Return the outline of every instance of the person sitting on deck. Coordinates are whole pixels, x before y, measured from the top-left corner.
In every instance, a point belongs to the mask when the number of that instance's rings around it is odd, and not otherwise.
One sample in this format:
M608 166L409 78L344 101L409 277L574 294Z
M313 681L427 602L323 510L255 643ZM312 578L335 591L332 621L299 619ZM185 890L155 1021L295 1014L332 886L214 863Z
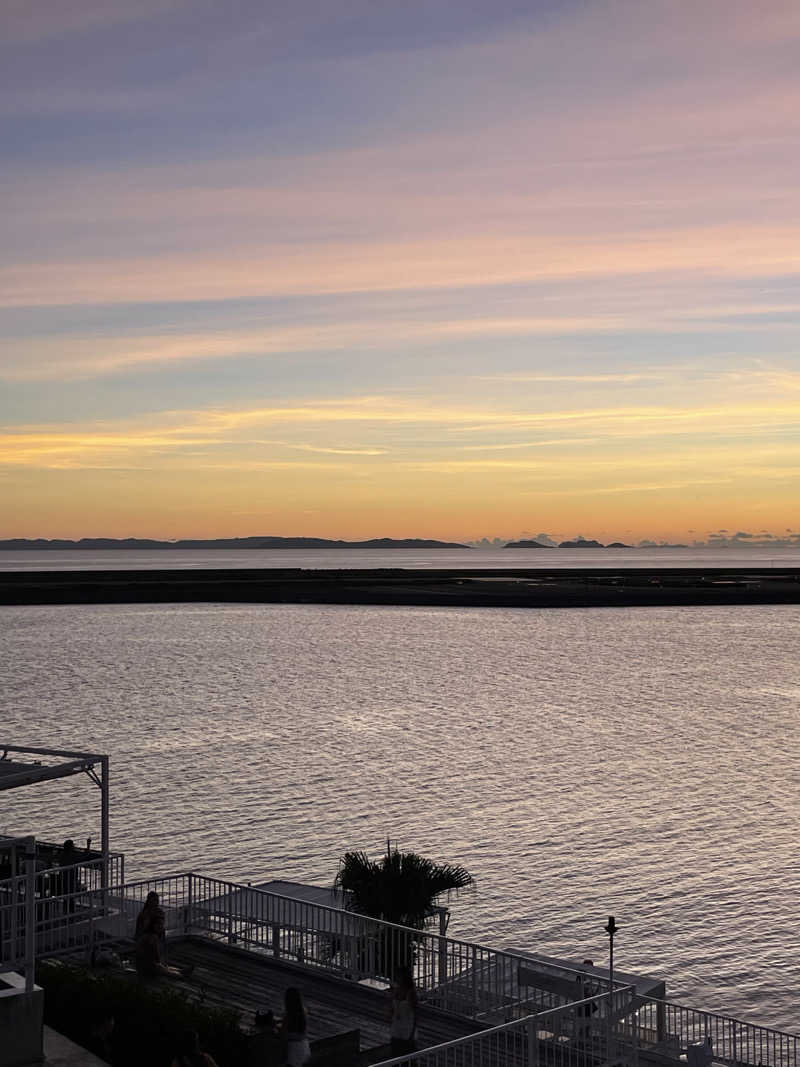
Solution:
M256 1010L254 1018L254 1029L249 1038L247 1048L246 1067L264 1067L269 1064L276 1064L285 1062L285 1058L282 1054L285 1048L285 1044L278 1032L274 1015L271 1009Z
M173 978L185 978L190 976L194 968L180 969L166 965L163 959L162 944L164 933L164 921L163 916L156 914L151 920L149 924L137 940L135 953L136 969L140 977L147 979L153 979L162 977Z
M165 914L160 905L158 892L150 891L147 895L144 905L136 918L135 931L134 937L137 942L141 935L146 932L153 920L156 916L160 917L165 926Z
M189 1030L182 1037L179 1054L172 1060L171 1067L217 1067L216 1061L207 1053L202 1050L198 1033L193 1030Z
M288 987L285 992L284 999L284 1013L280 1027L280 1034L286 1043L286 1058L285 1063L290 1067L303 1067L311 1057L311 1051L307 1033L307 1018L300 991L294 987Z

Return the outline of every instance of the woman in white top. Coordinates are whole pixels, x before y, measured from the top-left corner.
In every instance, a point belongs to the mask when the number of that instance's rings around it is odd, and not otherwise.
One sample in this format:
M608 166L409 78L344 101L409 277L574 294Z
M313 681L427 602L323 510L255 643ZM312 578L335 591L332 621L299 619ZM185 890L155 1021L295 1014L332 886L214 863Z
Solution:
M393 1055L401 1054L414 1051L416 1047L417 1012L418 1002L411 969L407 967L398 968L396 980L391 987L391 1017L390 1034L391 1050Z

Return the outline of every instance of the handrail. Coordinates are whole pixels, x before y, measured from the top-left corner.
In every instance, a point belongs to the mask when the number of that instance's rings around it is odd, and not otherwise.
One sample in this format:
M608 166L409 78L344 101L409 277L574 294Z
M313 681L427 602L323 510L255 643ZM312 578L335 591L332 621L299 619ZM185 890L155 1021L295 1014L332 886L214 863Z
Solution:
M286 901L314 911L337 917L342 915L373 925L378 928L405 934L416 939L427 939L470 947L480 951L513 960L523 966L531 968L538 965L546 974L573 979L587 977L586 969L554 963L536 956L519 953L503 949L495 949L477 942L466 941L433 931L405 926L356 912L301 900L249 885L189 872L190 877L224 886L235 892L246 892L279 901ZM590 979L597 984L608 986L608 980L591 972ZM613 986L620 989L627 988L627 983L616 979Z
M190 871L127 883L121 882L80 892L81 935L88 946L132 937L136 915L150 889L158 891L167 916L167 934L195 934L356 982L391 978L397 965L413 961L421 1003L487 1024L514 1024L555 1011L575 1009L566 981L561 993L543 993L520 981L520 972L542 967L546 976L581 976L585 972L432 932L403 926ZM714 1060L735 1067L753 1063L768 1067L800 1067L800 1036L635 993L631 987L615 981L614 993L602 992L589 999L603 1006L593 1023L613 1028L620 1043L636 1032L642 1047L655 1057L675 1062L690 1044L712 1037ZM48 915L46 898L43 913L37 910L37 953L55 955L77 945L76 915ZM598 988L598 976L593 972L585 977ZM614 998L610 1016L603 1008L610 997ZM16 910L5 907L9 918L16 922Z
M635 988L631 986L611 993L599 994L568 1005L529 1015L522 1019L500 1025L417 1051L403 1054L382 1061L374 1067L398 1067L402 1064L411 1067L469 1067L480 1064L490 1064L494 1067L536 1065L540 1062L561 1067L593 1067L599 1062L635 1065L639 1054L635 1028L622 1037L605 1022L613 1013L608 1002L624 995L627 1003L632 1003Z
M26 995L33 993L36 955L34 890L35 884L35 861L36 841L33 835L15 837L4 837L4 843L15 851L17 846L23 846L25 872L10 879L12 892L9 902L0 914L0 971L14 970L21 966L24 968ZM6 933L4 920L6 909L9 915L8 931ZM22 910L18 904L19 889L22 889ZM19 949L20 940L23 947Z
M711 1042L710 1053L716 1063L724 1063L737 1067L742 1064L758 1064L764 1067L800 1067L800 1035L738 1020L731 1016L719 1014L668 1001L642 996L637 999L637 1014L642 1045L656 1053L675 1060L691 1044Z

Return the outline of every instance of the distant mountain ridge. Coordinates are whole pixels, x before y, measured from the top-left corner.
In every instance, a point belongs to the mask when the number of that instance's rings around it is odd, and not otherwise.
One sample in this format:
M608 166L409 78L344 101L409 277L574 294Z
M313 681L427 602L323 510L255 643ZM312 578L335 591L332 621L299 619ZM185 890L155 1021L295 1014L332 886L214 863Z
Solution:
M65 539L33 539L19 538L0 540L0 551L29 549L51 550L114 550L229 549L378 549L406 548L411 549L470 548L463 544L424 539L404 539L378 538L361 541L326 540L321 538L293 537L255 537L212 539L184 539L176 541L130 538L119 539L105 538L83 538L77 541Z

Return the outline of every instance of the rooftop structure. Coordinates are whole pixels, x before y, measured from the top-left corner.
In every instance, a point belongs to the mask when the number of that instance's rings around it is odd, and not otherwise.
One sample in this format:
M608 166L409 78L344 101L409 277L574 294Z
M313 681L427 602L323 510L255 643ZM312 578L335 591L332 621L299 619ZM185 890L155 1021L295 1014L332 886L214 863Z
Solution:
M101 804L101 854L106 858L109 853L109 757L105 755L28 746L13 745L0 743L0 790L31 786L83 773L87 775L100 790Z

